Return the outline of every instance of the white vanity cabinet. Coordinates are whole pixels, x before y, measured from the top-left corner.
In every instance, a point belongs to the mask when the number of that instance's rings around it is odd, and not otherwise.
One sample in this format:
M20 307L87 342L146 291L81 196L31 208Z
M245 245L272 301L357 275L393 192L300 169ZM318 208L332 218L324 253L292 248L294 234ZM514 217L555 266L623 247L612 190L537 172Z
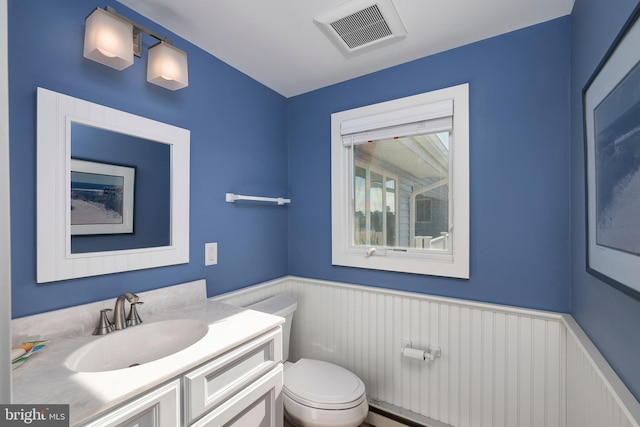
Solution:
M206 427L236 426L241 427L283 427L282 389L283 385L282 346L282 337L281 326L270 331L240 345L187 372L177 373L177 378L85 425L87 427L176 427L181 426Z
M12 399L14 404L69 404L69 424L73 427L186 427L207 425L270 426L282 426L282 326L284 318L208 299L205 279L142 292L137 295L149 309L141 313L146 324L134 327L140 332L118 331L118 345L112 345L111 335L92 336L99 310L115 306L113 300L106 300L52 312L12 320L12 343L15 347L29 337L52 338L46 349L20 368L12 371ZM194 342L186 339L192 328L201 324L207 325L203 336ZM103 353L108 365L98 367L93 358ZM146 331L153 331L153 337L145 335ZM137 363L141 363L130 368L119 369Z

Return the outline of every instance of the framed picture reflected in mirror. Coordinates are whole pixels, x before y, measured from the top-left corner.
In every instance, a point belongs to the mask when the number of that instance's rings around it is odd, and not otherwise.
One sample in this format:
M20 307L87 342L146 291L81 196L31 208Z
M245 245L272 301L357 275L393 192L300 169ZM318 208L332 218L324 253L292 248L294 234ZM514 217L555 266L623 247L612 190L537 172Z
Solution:
M133 232L135 173L136 168L77 159L71 159L70 202L70 213L71 235L124 234Z

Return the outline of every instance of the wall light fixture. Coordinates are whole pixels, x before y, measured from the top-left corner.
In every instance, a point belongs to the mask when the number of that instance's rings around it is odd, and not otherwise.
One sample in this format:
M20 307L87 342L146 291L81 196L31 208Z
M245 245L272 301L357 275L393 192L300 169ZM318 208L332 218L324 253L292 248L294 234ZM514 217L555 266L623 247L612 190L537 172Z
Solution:
M142 57L142 32L156 39L160 42L148 49L147 81L171 90L177 90L188 86L188 72L187 53L173 46L171 40L156 33L119 14L112 7L107 6L106 10L97 7L85 20L84 57L118 70L122 70L133 64L133 56Z

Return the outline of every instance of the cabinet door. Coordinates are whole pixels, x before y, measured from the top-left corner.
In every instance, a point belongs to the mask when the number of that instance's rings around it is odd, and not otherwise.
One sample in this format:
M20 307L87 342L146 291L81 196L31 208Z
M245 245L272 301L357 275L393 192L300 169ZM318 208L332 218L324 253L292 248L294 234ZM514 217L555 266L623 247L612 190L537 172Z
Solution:
M85 425L85 427L176 427L180 426L180 380L175 380L97 419Z
M278 364L275 368L228 400L193 425L195 427L283 427L283 403L282 399L283 373L282 364Z

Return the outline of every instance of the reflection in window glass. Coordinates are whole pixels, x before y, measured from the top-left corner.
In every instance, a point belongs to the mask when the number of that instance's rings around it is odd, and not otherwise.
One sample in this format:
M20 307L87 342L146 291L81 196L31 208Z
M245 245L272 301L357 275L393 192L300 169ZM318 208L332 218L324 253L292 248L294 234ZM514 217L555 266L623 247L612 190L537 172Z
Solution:
M449 250L450 211L449 202L449 132L444 132L381 140L353 146L354 182L354 245L376 246L436 250Z

